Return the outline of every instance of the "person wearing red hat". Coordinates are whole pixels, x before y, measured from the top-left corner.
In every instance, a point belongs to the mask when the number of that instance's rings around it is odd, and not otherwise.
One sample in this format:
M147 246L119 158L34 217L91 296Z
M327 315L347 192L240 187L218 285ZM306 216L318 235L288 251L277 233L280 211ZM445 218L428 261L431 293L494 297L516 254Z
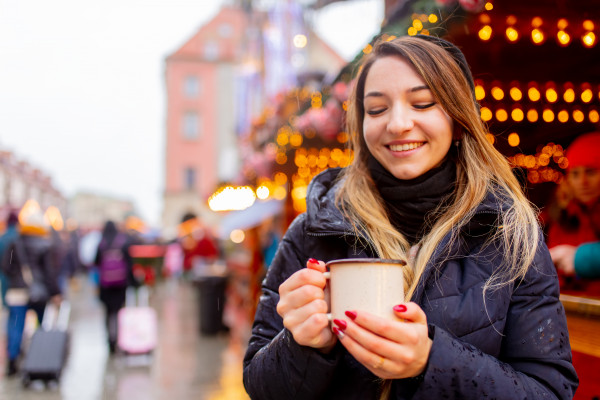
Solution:
M569 164L566 177L566 189L570 198L565 207L559 210L548 229L548 245L553 260L556 266L566 277L589 278L600 278L600 266L594 260L600 256L596 253L598 246L596 242L600 241L600 132L593 132L579 136L568 148L566 154ZM600 294L600 285L592 284L581 279L574 280L575 286L589 294Z

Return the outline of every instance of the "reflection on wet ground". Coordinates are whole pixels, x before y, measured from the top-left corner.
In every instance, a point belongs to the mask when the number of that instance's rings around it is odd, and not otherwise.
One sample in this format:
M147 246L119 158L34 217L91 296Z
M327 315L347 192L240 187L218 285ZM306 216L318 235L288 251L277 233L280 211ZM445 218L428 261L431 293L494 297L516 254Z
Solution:
M69 399L85 400L90 399L138 399L175 400L184 399L207 400L248 399L242 385L242 359L246 344L241 340L232 340L236 335L223 333L213 336L201 335L198 326L199 315L198 302L194 287L187 283L177 282L164 282L151 289L151 304L157 311L159 323L159 342L157 348L151 356L109 356L105 338L103 309L95 296L94 288L82 277L72 285L69 296L72 307L70 323L70 354L59 384L46 387L40 382L35 382L27 389L22 387L20 379L0 376L0 399L40 400ZM7 312L3 309L0 320L0 366L2 374L6 365L5 329Z

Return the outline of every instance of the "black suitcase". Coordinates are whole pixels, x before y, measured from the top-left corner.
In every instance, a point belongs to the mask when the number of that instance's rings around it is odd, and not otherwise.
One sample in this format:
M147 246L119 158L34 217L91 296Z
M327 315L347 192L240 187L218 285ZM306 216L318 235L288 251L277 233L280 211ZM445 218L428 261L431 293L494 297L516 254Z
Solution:
M26 388L33 380L41 380L45 382L54 381L58 382L67 359L69 338L67 330L68 318L70 310L70 306L67 302L63 302L60 307L56 323L48 322L56 317L56 313L49 305L46 309L42 326L35 331L33 335L23 362L21 365L22 383Z

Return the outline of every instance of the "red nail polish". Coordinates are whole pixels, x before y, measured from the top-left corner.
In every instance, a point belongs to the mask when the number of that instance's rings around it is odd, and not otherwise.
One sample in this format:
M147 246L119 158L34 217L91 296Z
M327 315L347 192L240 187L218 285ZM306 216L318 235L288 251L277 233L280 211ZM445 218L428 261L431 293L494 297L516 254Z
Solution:
M404 305L400 304L393 307L394 311L401 312L405 312L407 311L407 307Z
M347 327L347 323L345 321L337 319L334 319L333 322L338 326L340 330L345 330Z
M308 261L313 264L318 264L318 260L317 260L313 258L309 258L309 260Z
M332 330L333 332L340 340L344 338L345 336L344 332L336 327L333 327Z
M345 314L347 316L351 319L353 320L357 317L357 313L354 311L346 311Z

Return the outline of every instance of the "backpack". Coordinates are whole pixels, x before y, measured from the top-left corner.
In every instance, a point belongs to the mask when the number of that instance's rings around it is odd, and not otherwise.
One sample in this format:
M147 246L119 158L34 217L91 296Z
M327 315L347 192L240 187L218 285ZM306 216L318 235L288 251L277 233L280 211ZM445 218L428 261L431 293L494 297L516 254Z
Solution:
M111 243L107 243L103 241L100 245L101 247L101 261L99 267L100 286L103 288L122 287L127 286L128 269L128 265L123 252L122 248L125 244L125 238L121 233L115 237Z

